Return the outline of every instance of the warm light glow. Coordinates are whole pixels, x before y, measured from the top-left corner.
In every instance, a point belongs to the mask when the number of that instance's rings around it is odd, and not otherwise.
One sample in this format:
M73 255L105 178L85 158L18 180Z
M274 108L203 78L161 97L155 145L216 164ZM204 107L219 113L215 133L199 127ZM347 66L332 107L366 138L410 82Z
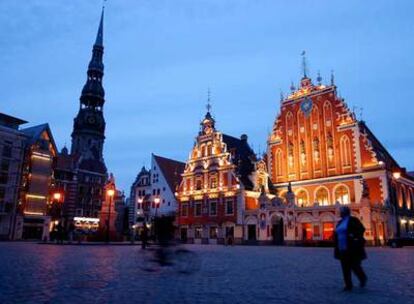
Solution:
M115 192L115 190L113 189L108 189L107 191L107 195L111 197L114 196Z
M400 220L401 224L406 224L407 222L407 220L403 219Z
M32 154L31 157L34 158L42 160L50 161L51 159L52 158L48 155L46 154L36 153L36 152Z
M98 223L100 221L99 218L95 218L79 217L74 217L74 221L81 222L87 222Z
M59 223L58 219L57 221L56 219L54 222L55 225L58 225Z
M60 201L62 195L60 194L62 193L56 192L53 194L53 199L57 201Z
M381 167L382 165L383 167L384 163L383 161L379 161L378 163Z
M43 213L41 212L34 212L24 211L24 214L29 215L38 215L43 216Z
M155 199L154 197L154 202L157 206L160 202L160 198L156 197Z
M40 199L46 199L46 196L40 195L31 194L27 194L26 196L27 198Z
M399 179L401 177L401 173L399 172L395 172L394 171L393 176L395 179Z
M138 198L138 203L142 203L143 202L143 198Z

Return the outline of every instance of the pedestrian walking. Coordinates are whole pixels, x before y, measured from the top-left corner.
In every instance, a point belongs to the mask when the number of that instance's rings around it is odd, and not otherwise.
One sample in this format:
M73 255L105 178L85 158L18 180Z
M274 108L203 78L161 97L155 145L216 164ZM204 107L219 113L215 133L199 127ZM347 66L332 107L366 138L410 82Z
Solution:
M365 244L364 234L365 230L364 226L358 218L352 216L349 207L345 206L340 208L340 213L341 219L336 227L335 234L335 245L334 254L335 258L340 260L345 284L344 291L351 291L353 287L352 280L352 271L358 277L361 287L365 287L367 281L367 277L361 265L362 260L366 259Z

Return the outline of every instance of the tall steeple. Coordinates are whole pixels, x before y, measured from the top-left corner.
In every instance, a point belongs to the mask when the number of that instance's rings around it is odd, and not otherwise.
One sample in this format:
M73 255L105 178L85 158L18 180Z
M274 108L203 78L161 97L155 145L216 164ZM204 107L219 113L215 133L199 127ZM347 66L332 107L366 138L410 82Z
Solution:
M103 115L103 108L105 101L105 92L102 83L104 73L103 54L104 53L103 38L104 7L102 11L97 34L92 51L92 56L88 66L86 83L83 87L80 98L80 106L79 111L74 120L74 126L72 134L72 140L71 153L79 155L84 159L91 159L103 162L103 145L105 137L105 121Z

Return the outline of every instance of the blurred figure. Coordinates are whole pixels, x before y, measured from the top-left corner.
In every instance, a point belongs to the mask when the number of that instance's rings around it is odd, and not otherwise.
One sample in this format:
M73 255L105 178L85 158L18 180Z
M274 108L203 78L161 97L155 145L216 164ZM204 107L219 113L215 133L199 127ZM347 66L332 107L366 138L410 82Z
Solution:
M340 208L340 213L341 219L336 227L334 239L335 243L334 255L336 259L340 259L345 284L344 291L351 291L353 287L352 280L352 271L358 277L361 287L365 287L367 281L367 277L361 266L361 261L366 259L366 253L364 248L365 244L364 234L365 228L358 218L352 216L349 207L344 206Z
M141 245L142 249L146 249L146 248L148 244L148 228L146 224L145 222L141 231L140 237L141 239Z
M69 243L72 243L73 242L73 238L75 227L74 223L72 221L69 226L68 236L69 238Z
M174 217L168 216L163 216L155 219L154 226L155 224L155 236L158 243L160 247L157 251L157 255L158 261L161 266L167 266L172 264L168 259L168 246L172 245L172 241L174 237L174 227L173 223L174 221Z

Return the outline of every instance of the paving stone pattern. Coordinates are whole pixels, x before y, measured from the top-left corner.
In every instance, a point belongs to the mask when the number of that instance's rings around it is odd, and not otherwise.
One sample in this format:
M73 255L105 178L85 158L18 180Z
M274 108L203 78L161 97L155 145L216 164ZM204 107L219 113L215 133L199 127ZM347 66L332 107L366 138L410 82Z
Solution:
M188 275L178 274L165 268L162 272L149 273L142 270L141 266L143 254L139 246L109 246L45 245L30 243L0 243L0 303L181 303L348 303L380 304L385 303L414 303L414 248L393 249L389 248L368 248L368 260L363 263L369 278L368 285L364 290L357 287L350 293L342 292L342 280L339 263L332 258L332 248L273 247L192 245L187 247L197 253L201 261L201 269L196 273Z

